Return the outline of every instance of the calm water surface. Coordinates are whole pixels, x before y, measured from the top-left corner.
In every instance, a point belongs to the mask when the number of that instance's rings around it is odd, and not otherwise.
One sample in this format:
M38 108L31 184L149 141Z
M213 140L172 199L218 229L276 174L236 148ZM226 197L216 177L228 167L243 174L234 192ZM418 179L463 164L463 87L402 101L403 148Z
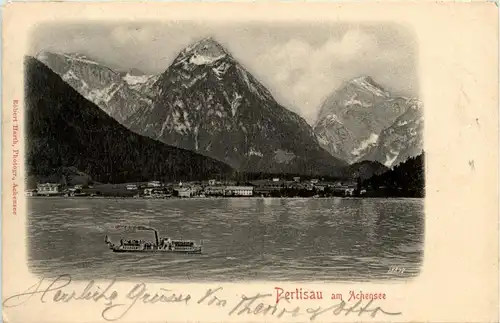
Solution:
M424 206L423 199L353 199L336 198L326 199L267 199L257 198L140 200L136 199L48 198L30 198L29 203L29 256L31 272L52 277L59 274L71 274L74 279L116 278L122 280L142 278L148 281L207 281L290 280L317 281L324 280L363 281L412 277L418 275L423 255ZM106 234L116 243L121 238L142 238L153 240L153 235L145 231L139 236L109 230L116 224L153 226L164 237L204 240L204 255L112 253L103 242ZM389 266L400 266L406 269L401 277L388 273Z

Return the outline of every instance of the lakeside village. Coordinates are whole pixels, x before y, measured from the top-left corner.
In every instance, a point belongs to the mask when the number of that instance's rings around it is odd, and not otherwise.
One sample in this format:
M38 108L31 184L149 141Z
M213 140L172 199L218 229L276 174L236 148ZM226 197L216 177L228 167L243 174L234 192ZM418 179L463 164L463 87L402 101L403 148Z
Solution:
M158 181L153 181L142 183L112 184L78 185L71 186L59 183L37 183L37 188L26 191L26 196L98 197L158 198L231 197L317 197L346 196L360 196L366 193L365 189L360 189L360 183L353 181L324 181L317 179L303 180L299 177L294 177L292 181L279 178L251 181L243 183L227 181L219 181L215 180L171 183L165 183Z

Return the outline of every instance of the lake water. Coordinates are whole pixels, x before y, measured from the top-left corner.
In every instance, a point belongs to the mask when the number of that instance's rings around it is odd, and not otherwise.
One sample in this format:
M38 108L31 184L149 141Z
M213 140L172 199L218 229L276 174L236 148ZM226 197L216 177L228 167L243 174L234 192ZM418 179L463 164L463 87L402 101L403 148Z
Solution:
M29 198L29 266L35 274L53 277L59 274L71 274L74 279L143 279L149 281L248 281L253 280L298 281L365 281L385 279L402 279L417 276L423 256L424 210L423 199L367 199L345 198L313 199L248 198L143 200L136 199L62 198ZM204 255L165 254L113 253L103 242L107 233L116 244L120 238L136 238L127 234L109 230L116 224L153 226L163 237L204 240ZM405 267L403 275L387 273L390 266ZM153 235L143 231L141 237L153 241Z

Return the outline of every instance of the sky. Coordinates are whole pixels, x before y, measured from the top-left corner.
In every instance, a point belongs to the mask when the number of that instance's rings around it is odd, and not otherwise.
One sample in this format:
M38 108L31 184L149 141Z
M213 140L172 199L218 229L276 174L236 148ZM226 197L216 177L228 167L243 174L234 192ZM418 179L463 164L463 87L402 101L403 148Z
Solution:
M185 22L164 22L139 22L115 24L97 22L66 25L58 24L41 25L33 31L29 54L34 55L42 50L57 52L82 53L114 69L123 71L136 68L148 74L154 74L164 72L183 48L205 37L212 37L222 45L252 74L268 88L279 103L298 113L312 124L317 116L322 102L345 82L358 76L370 76L392 94L418 97L417 44L412 31L398 25L294 22L280 23L257 22L221 23Z

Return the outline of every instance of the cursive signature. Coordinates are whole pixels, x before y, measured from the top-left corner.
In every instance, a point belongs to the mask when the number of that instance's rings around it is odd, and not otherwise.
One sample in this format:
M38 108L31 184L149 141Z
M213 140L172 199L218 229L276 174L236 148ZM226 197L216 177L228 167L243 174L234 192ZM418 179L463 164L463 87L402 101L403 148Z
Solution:
M43 278L23 292L12 296L2 301L5 308L21 306L36 296L41 303L53 302L57 304L78 301L92 301L96 303L103 302L104 308L100 315L107 321L114 321L122 318L139 302L145 304L168 303L183 303L187 304L191 298L190 294L185 295L172 293L169 289L160 288L160 292L150 293L144 283L138 283L130 290L120 302L118 302L119 294L113 287L115 284L115 280L111 281L104 289L96 285L94 280L89 281L84 289L79 292L73 289L67 289L72 281L70 275L61 275L49 282L48 286L42 287L43 283L47 282L46 278Z
M374 305L375 300L371 300L367 302L360 300L355 303L350 303L343 301L325 308L319 306L315 308L308 308L303 310L298 306L291 308L279 307L279 305L275 303L269 304L257 301L268 297L272 297L272 293L266 294L259 294L249 297L242 295L239 303L229 311L228 315L260 315L265 316L270 315L279 318L283 317L285 315L289 315L293 317L302 316L308 316L309 320L313 321L320 316L329 313L334 316L342 315L347 316L355 313L359 316L369 313L371 317L375 317L379 314L394 316L395 315L402 315L402 312L390 312L383 309L379 306Z
M360 316L368 312L373 319L378 313L382 314L392 316L402 315L402 312L389 312L383 309L379 306L372 306L375 300L371 299L365 305L363 300L360 300L353 304L349 304L344 301L326 308L324 309L320 307L314 309L308 308L307 311L310 315L311 313L310 320L313 321L317 317L322 314L330 312L332 315L337 316L341 315L348 316L349 314L356 313Z

